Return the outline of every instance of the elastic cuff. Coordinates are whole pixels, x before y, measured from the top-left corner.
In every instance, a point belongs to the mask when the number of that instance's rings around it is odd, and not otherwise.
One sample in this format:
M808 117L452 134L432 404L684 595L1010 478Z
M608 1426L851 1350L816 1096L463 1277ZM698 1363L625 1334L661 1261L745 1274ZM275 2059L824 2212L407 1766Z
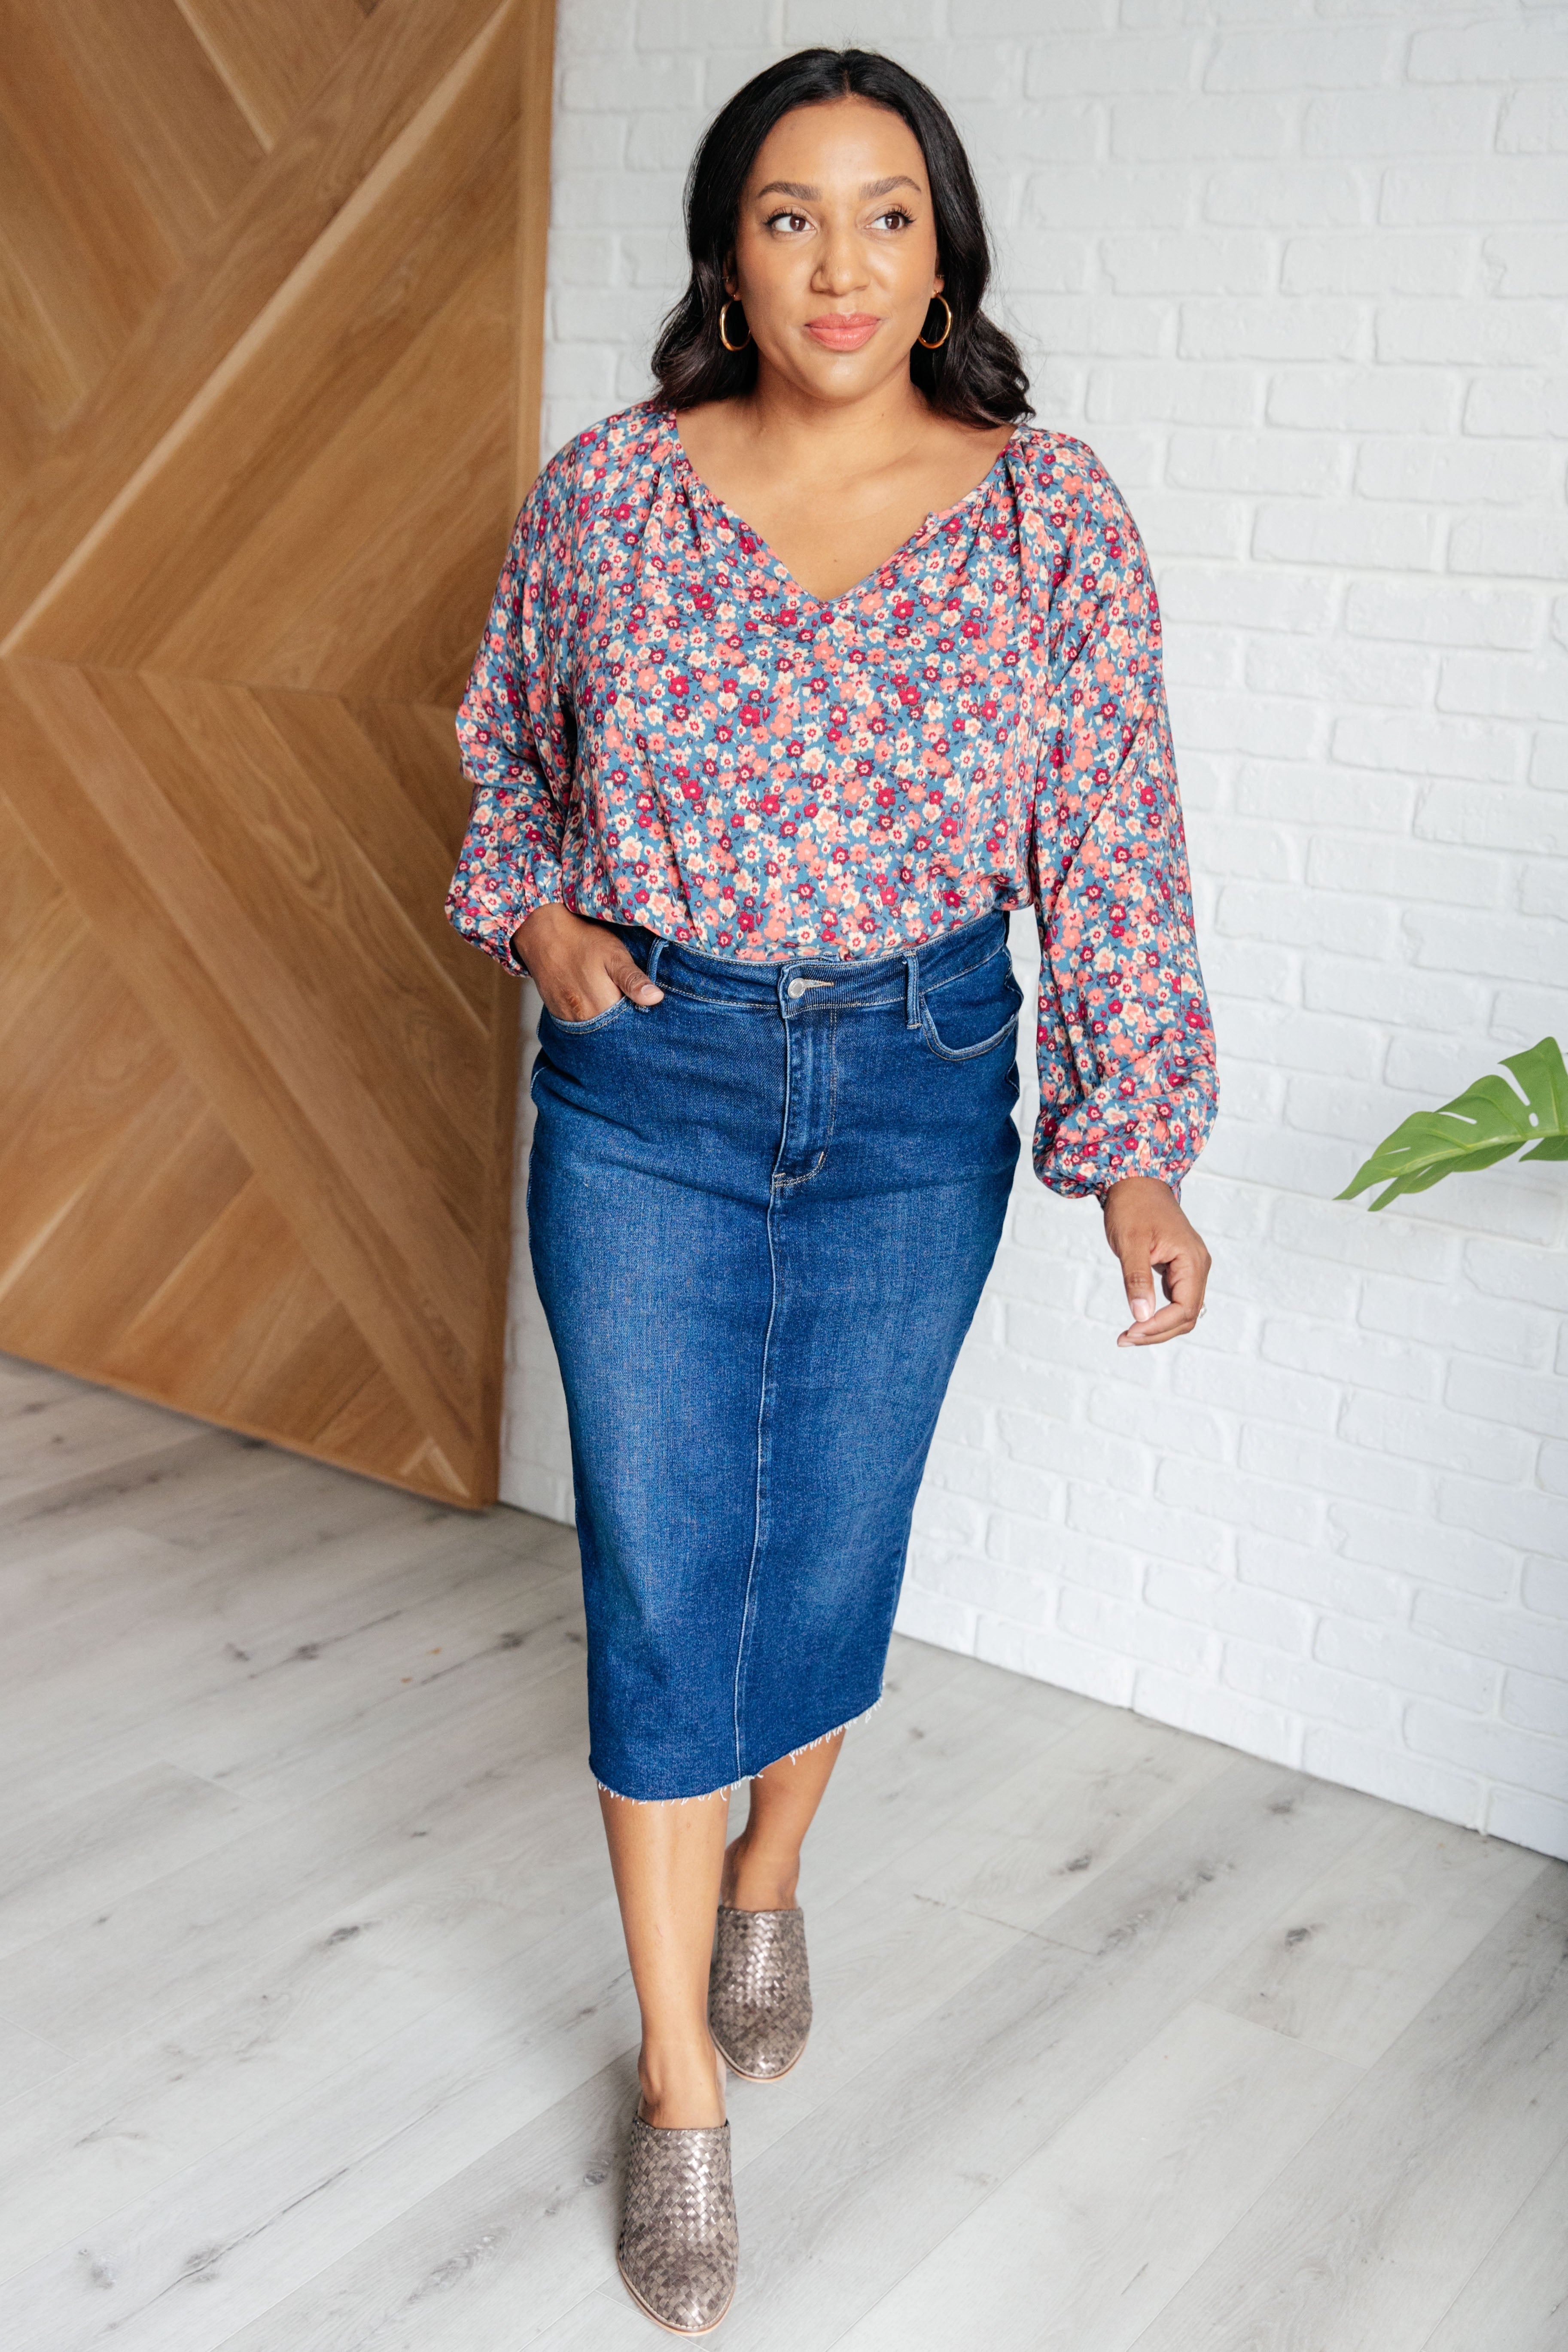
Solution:
M552 865L551 872L542 875L531 875L525 877L505 937L504 952L500 958L505 969L519 978L531 977L525 961L516 952L515 940L517 933L527 919L542 907L549 905L565 906L563 877L559 866Z

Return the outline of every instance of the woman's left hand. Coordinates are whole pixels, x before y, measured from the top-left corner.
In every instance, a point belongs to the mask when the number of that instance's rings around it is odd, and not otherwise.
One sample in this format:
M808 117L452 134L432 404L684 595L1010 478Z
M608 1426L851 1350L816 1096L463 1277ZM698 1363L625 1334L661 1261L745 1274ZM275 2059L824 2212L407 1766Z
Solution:
M1109 1189L1104 1206L1106 1242L1120 1261L1133 1323L1117 1338L1119 1347L1156 1344L1192 1330L1203 1308L1204 1295L1211 1263L1210 1255L1166 1183L1150 1177L1122 1178ZM1168 1305L1156 1308L1154 1275L1157 1268Z

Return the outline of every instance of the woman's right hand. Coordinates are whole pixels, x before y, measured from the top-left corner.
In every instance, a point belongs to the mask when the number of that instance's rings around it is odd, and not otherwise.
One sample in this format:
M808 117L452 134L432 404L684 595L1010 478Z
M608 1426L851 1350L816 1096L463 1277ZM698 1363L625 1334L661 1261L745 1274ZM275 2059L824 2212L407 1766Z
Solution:
M611 1009L622 995L645 1008L661 1002L663 992L642 972L615 930L608 926L579 918L559 903L539 907L513 934L513 947L537 984L547 1009L556 1020L576 1023L592 1020Z

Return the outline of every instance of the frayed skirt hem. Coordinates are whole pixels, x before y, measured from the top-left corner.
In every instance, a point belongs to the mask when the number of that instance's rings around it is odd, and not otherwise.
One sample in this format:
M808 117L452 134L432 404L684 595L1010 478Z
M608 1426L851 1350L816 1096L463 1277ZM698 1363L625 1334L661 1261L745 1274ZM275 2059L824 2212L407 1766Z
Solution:
M739 1775L734 1780L703 1790L669 1798L633 1798L595 1776L595 1785L601 1793L627 1803L665 1804L701 1801L715 1796L727 1796L758 1778L776 1762L793 1761L864 1721L881 1706L885 1694L881 1692L868 1706L818 1737L780 1755L756 1772Z

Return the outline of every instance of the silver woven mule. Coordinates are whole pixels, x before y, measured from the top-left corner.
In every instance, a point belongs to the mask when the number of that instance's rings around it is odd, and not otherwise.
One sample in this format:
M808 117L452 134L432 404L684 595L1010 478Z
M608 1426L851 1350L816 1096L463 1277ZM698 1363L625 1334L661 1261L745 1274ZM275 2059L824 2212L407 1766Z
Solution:
M634 2115L628 2150L624 2214L617 2251L617 2265L629 2292L647 2315L671 2333L704 2335L721 2323L733 2298L738 2267L738 2236L732 2190L730 2127L656 2128Z
M809 2034L812 2009L803 1913L797 1908L752 1912L720 1906L708 1994L710 2028L718 2049L732 2071L751 2081L775 2080L788 2073L803 2053Z

